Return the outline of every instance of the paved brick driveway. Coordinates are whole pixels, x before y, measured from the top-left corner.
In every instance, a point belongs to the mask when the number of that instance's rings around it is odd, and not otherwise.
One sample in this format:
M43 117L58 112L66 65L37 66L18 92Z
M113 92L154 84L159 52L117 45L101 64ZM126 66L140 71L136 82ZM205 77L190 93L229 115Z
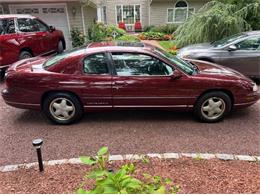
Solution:
M15 109L6 105L0 96L0 166L2 165L37 161L36 160L35 152L31 145L32 139L40 137L44 139L43 156L45 160L77 157L83 154L93 154L103 145L109 146L112 154L142 153L185 152L192 152L229 153L255 155L260 155L260 101L251 108L234 113L221 123L213 124L205 124L194 121L191 113L178 113L158 111L133 111L101 113L93 113L87 114L80 123L70 126L55 126L50 124L40 113L31 111ZM4 84L0 84L1 91Z

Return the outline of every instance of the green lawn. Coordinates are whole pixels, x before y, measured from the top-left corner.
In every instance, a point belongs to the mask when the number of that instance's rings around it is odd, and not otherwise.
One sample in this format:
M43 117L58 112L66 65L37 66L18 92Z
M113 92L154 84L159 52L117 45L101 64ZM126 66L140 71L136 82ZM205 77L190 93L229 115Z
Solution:
M169 50L169 48L171 48L176 45L175 41L159 41L159 43L164 49Z

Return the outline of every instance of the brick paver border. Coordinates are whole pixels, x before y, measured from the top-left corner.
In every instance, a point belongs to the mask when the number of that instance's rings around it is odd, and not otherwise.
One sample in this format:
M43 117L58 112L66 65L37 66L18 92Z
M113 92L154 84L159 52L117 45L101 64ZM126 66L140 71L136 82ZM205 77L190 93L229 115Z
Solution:
M141 155L134 154L120 155L111 155L109 156L109 160L113 161L132 160L139 160L145 157L145 156L150 158L171 159L176 159L186 157L196 159L202 159L206 160L211 159L217 159L227 161L231 160L235 160L253 162L260 162L260 156L237 155L229 154L220 154L198 153L166 153L162 154L154 153L149 153L151 154ZM1 166L0 168L0 172L6 172L15 171L19 169L28 169L39 165L38 164L37 162L33 162L35 163L30 163L11 165ZM52 160L48 161L44 161L44 165L47 166L59 165L64 164L82 164L79 158L70 158L72 159Z

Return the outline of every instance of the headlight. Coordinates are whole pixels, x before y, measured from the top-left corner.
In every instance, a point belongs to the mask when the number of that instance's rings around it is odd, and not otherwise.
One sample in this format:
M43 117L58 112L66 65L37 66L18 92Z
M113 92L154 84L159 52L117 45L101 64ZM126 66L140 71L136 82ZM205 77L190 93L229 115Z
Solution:
M258 87L256 83L255 84L254 82L253 89L254 92L258 91Z

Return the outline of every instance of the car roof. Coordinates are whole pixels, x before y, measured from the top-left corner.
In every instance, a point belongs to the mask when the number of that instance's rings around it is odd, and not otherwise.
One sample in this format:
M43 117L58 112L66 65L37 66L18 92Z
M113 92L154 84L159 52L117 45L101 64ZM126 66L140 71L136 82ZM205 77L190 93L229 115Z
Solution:
M125 52L129 51L133 52L134 51L141 51L145 50L148 51L153 51L155 48L155 46L146 43L140 42L136 42L118 41L110 41L106 42L97 42L91 43L86 46L87 47L87 51L113 51L117 50Z
M4 15L0 15L0 19L13 18L37 18L33 16L28 14L6 14Z

